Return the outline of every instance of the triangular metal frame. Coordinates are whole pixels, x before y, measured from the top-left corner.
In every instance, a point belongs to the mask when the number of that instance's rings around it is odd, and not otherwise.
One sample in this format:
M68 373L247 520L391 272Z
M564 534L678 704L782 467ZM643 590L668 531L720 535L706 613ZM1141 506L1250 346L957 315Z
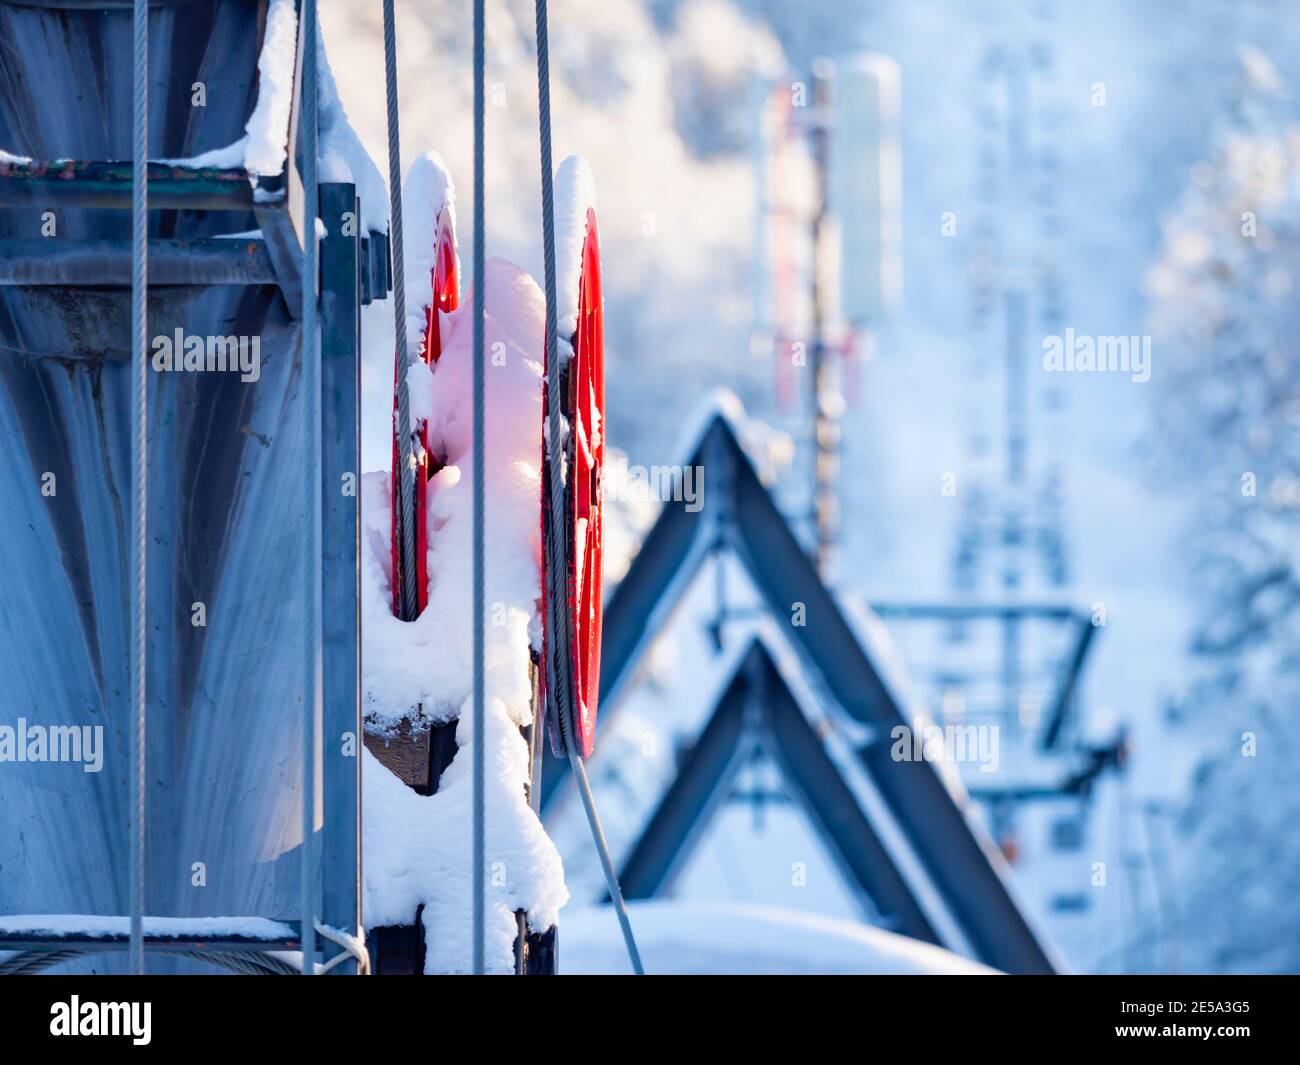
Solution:
M830 590L826 587L744 451L737 428L743 413L737 400L727 396L703 425L684 463L703 473L702 505L690 510L684 502L667 502L604 611L600 729L618 711L618 697L651 641L663 628L706 558L722 543L737 556L774 619L787 619L787 637L816 684L852 719L870 728L873 737L854 752L887 811L977 960L1009 972L1052 972L1055 966L1004 881L1005 866L990 839L969 821L957 798L928 761L896 762L890 756L890 731L896 726L910 724ZM919 938L934 940L897 892L887 887L889 876L882 865L859 882L876 884L881 896L873 900L901 930L915 929ZM548 757L542 776L544 813L568 784L568 764ZM803 604L800 626L788 623L795 603ZM634 888L639 889L642 871L629 863ZM645 860L652 871L664 863Z
M729 676L709 718L678 768L677 775L651 815L623 865L619 881L628 899L650 898L665 893L691 853L715 811L726 802L736 773L759 735L764 752L774 760L850 886L869 910L883 919L892 931L953 949L970 948L955 923L934 912L933 890L927 893L918 863L898 860L898 829L884 830L873 821L830 748L828 730L811 722L762 639L753 637ZM930 914L921 898L931 895Z

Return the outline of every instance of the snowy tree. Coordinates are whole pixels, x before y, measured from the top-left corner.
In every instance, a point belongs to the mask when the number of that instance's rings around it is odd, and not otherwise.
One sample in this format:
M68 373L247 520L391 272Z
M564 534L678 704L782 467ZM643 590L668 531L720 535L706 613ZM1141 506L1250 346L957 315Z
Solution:
M1300 335L1296 291L1300 261L1300 122L1274 67L1258 50L1244 50L1235 93L1204 160L1193 167L1190 184L1163 227L1162 249L1148 279L1153 312L1156 452L1161 469L1192 504L1189 545L1197 613L1193 649L1197 667L1189 683L1186 710L1205 740L1205 759L1195 779L1186 816L1178 921L1167 933L1176 940L1182 967L1191 969L1300 970L1300 841L1293 829L1300 816L1300 790L1292 770L1300 745L1293 735L1300 691Z

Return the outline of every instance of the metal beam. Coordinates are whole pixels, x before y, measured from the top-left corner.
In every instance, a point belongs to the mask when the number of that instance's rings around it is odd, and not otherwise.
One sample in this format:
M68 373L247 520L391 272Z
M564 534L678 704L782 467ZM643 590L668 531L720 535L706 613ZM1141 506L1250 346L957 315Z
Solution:
M912 603L901 602L871 603L871 610L881 618L897 618L907 620L960 620L1041 618L1047 620L1066 620L1077 615L1077 611L1068 604L998 602L953 602Z
M781 768L787 782L797 790L803 806L857 893L888 919L890 930L938 945L943 945L912 890L852 793L761 643L756 640L745 654L701 734L685 758L674 781L632 849L619 878L626 897L636 899L660 895L683 864L714 810L725 800L747 726L747 708L756 700L759 710L757 722L770 740L764 746Z
M991 841L982 844L933 766L926 761L900 762L891 759L889 736L894 727L909 724L840 609L761 483L732 432L726 433L721 450L730 456L736 478L736 529L746 563L775 617L789 619L793 603L804 603L804 625L787 627L790 637L816 667L835 701L857 720L874 725L879 738L858 754L982 961L1009 972L1052 972L1052 965L992 863L996 860Z
M705 726L681 762L674 779L632 847L620 870L619 881L625 898L633 900L655 897L664 891L691 852L701 829L728 792L733 766L743 730L744 686L740 679L741 670L728 687Z
M1083 615L1078 618L1079 627L1072 654L1065 666L1061 685L1049 716L1049 723L1041 742L1041 748L1048 751L1057 745L1069 714L1072 709L1084 662L1096 630L1090 615Z
M768 654L760 645L759 668L765 695L766 719L773 738L771 753L803 797L805 809L828 842L847 880L869 897L894 932L958 950L958 943L943 943L917 896L916 886L910 883L829 755L822 737L816 733Z
M121 162L62 160L35 161L24 163L0 162L0 207L31 206L68 206L127 210L131 205L133 165ZM249 174L244 169L186 168L151 162L148 167L149 208L232 211L248 211L254 209L254 187ZM255 206L275 206L283 203L283 194L271 194L263 186Z
M361 936L360 795L361 784L360 591L360 464L360 242L356 230L344 236L343 213L359 211L354 184L326 183L320 186L319 211L328 231L321 247L321 439L322 561L323 822L321 859L323 924ZM348 959L331 972L356 974L356 962ZM325 942L325 961L342 951L336 944Z
M145 949L159 949L231 953L253 953L295 951L299 950L300 942L297 936L275 937L259 937L231 935L208 937L159 936L145 934ZM93 947L95 952L125 951L129 949L129 937L126 933L102 935L74 934L52 937L47 933L31 934L9 933L0 938L0 951L15 951L35 953L49 953L71 949L81 946Z
M387 232L370 231L367 235L361 236L362 278L362 288L361 301L364 306L386 297L391 288L391 269L389 259L389 244Z
M131 242L123 240L74 241L53 239L0 239L0 285L110 286L123 288L131 284ZM277 280L265 243L257 239L211 239L190 241L150 240L148 249L150 285L228 285L275 284Z
M134 0L5 0L10 6L36 7L59 10L115 10L130 9L133 5ZM183 6L198 3L210 3L212 0L148 0L151 8Z

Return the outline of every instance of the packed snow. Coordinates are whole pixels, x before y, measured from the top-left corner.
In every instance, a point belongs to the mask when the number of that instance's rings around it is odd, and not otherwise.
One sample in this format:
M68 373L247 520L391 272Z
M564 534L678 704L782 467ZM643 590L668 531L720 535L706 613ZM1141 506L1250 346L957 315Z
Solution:
M428 485L428 605L418 620L405 623L391 615L390 476L386 470L363 478L363 688L368 727L381 732L405 719L426 723L456 721L457 754L431 797L417 795L366 752L364 767L365 925L407 923L423 903L429 972L468 972L472 963L471 827L473 790L468 748L479 739L472 734L472 627L463 620L472 617L473 472L472 373L474 363L472 294L459 310L439 316L441 355L431 369L415 358L409 377L413 426L424 421L435 473ZM538 643L540 586L540 441L545 298L532 277L504 259L487 261L484 283L486 550L485 583L486 808L489 899L487 960L490 971L512 972L517 910L526 911L535 929L552 926L568 896L558 853L526 800L530 751L519 729L532 723L531 652ZM454 210L452 180L434 152L418 158L404 184L403 202L409 354L417 353L432 292L430 283L438 213Z
M472 643L469 625L449 623L447 619L471 617L472 473L472 301L467 299L461 309L441 318L442 357L426 377L428 393L411 397L413 410L427 413L430 452L445 465L429 482L429 603L421 618L407 624L392 616L388 590L390 578L388 472L367 474L362 483L367 544L363 588L363 648L366 717L391 726L416 711L435 723L457 718L470 686ZM493 259L487 263L485 346L487 352L485 454L487 468L485 593L490 612L486 650L491 693L504 701L519 726L529 723L528 652L539 592L541 369L539 360L544 317L543 297L534 280L505 260Z
M287 133L292 106L298 30L296 9L293 0L273 0L267 12L262 49L258 61L258 95L254 110L246 126L247 136L244 153L244 166L251 174L274 175L283 170L287 152Z
M562 340L573 336L577 327L579 284L588 212L596 207L595 187L589 164L580 156L573 155L565 159L557 170L553 186L558 335Z
M403 182L403 233L405 269L405 297L408 356L415 365L426 325L426 313L430 300L430 279L437 260L437 233L439 216L445 212L454 232L456 227L454 182L437 151L428 151L416 158ZM419 414L412 410L413 425L419 417L428 418L430 413L423 408ZM412 388L412 396L419 402L416 391L428 391Z
M324 32L318 36L318 98L319 154L318 175L321 182L350 182L355 184L361 207L361 232L388 232L389 196L386 182L359 138L349 119L339 94L334 74L326 53Z
M471 973L473 950L472 815L473 791L469 747L473 742L471 713L465 712L457 723L458 754L442 776L437 794L425 797L415 793L364 750L363 772L363 815L364 923L366 927L409 924L422 903L428 973ZM512 973L517 910L527 911L531 928L544 929L554 924L568 896L559 855L526 802L523 785L528 773L528 748L501 699L491 698L485 712L489 745L485 790L486 856L486 960L489 973Z
M929 944L860 923L781 908L742 903L703 903L667 899L629 903L630 916L646 970L657 975L995 975L996 971ZM612 907L604 906L566 911L560 926L564 975L630 974L631 970Z

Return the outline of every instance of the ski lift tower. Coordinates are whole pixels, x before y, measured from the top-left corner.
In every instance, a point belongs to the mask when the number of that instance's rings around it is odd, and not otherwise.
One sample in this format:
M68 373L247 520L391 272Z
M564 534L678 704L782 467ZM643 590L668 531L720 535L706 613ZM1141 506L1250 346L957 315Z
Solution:
M1046 851L1079 851L1086 840L1090 796L1100 776L1124 763L1123 732L1104 738L1089 737L1079 692L1101 619L1092 608L1071 602L1057 442L1066 437L1060 421L1065 396L1053 376L1036 374L1037 339L1062 330L1065 294L1061 266L1058 137L1048 5L1041 5L1037 25L994 28L977 71L976 212L970 235L969 471L964 480L952 569L952 598L938 603L874 603L876 612L891 621L936 720L949 725L993 725L1001 735L1002 769L994 774L967 773L967 786L989 815L993 834L1012 863L1023 856L1022 840L1037 838L1030 828L1046 817ZM1067 891L1048 890L1047 909L1080 911L1088 904L1075 879Z
M47 759L0 774L0 946L6 971L34 972L70 960L84 971L120 971L128 945L128 827L143 838L138 930L150 971L189 971L200 963L265 974L293 971L278 952L319 953L333 974L359 971L351 944L360 930L359 761L354 742L315 746L316 772L293 772L316 737L358 735L358 498L337 488L357 472L360 305L388 294L388 234L332 224L310 259L313 191L321 219L364 217L353 181L318 184L305 132L315 118L314 16L310 0L154 0L149 6L149 157L148 182L148 332L155 342L185 335L185 366L152 364L145 424L132 425L132 136L132 4L123 0L4 0L0 11L0 377L0 535L12 561L0 583L5 672L0 724L50 726L99 737L100 767ZM147 438L140 476L147 479L147 730L141 742L148 775L140 809L130 803L129 619L131 440L136 428ZM260 98L284 104L259 143L278 150L278 162L252 160L240 147ZM260 367L203 364L203 339L260 352ZM322 637L307 648L308 586L319 581ZM308 672L322 677L316 706L304 698ZM306 320L309 305L319 326L319 349ZM314 915L335 937L311 932ZM320 796L314 818L302 796ZM312 552L312 526L327 549ZM319 266L318 296L307 264Z

